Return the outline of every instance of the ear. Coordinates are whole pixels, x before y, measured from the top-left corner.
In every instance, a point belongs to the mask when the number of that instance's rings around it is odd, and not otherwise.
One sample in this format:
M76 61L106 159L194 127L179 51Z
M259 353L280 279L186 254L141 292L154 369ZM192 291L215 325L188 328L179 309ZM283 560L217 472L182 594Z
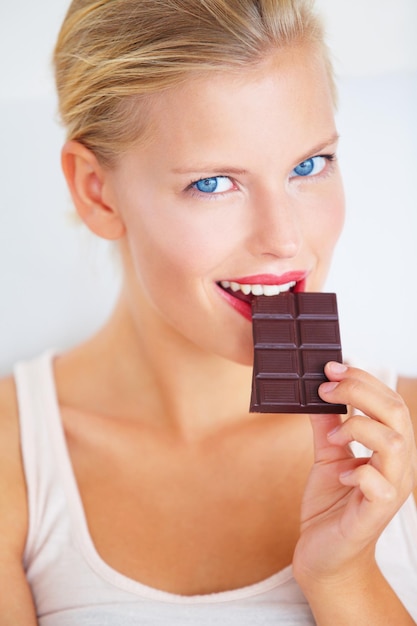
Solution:
M73 140L66 142L62 150L61 159L62 168L77 212L81 219L92 232L105 239L114 240L121 238L124 234L125 230L124 224L118 212L105 201L103 190L106 179L106 171L93 152L77 141Z

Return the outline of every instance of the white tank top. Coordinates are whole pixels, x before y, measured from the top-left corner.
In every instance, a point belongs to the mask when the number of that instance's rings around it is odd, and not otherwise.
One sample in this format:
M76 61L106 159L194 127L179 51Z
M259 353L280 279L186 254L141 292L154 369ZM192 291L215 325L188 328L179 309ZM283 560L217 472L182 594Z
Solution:
M32 361L18 364L15 369L20 416L22 453L27 484L29 507L29 528L24 557L24 565L35 601L39 626L156 626L275 626L279 624L294 626L315 624L308 605L289 567L258 583L240 589L198 596L182 596L155 589L128 578L107 565L98 554L91 539L67 448L56 397L52 365L53 353L49 352ZM385 531L378 544L377 556L382 571L413 616L417 621L417 513L414 501L411 497Z

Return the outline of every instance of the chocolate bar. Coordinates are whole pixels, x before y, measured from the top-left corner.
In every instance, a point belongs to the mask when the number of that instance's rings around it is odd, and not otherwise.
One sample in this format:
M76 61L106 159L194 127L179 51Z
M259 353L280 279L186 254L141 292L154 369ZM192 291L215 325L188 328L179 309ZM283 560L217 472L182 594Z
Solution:
M342 362L342 356L336 297L335 293L288 292L273 296L259 296L253 298L252 311L254 350L254 363L250 412L275 413L347 413L346 405L326 403L318 394L318 386L327 379L324 373L324 366L329 360Z

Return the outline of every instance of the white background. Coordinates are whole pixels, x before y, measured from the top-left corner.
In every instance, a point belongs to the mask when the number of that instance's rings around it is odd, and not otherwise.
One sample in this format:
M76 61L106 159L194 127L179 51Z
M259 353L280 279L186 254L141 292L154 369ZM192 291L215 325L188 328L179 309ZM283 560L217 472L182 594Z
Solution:
M340 89L339 129L342 137L340 156L345 182L348 210L345 230L337 250L327 289L337 291L344 352L370 364L391 366L406 374L417 376L417 307L416 284L417 254L417 4L416 0L317 0L325 15L330 46L333 50ZM0 22L0 373L6 373L16 359L32 356L47 347L63 349L88 336L108 315L118 288L117 268L108 251L71 222L71 205L60 170L59 153L64 134L56 122L56 106L49 61L54 40L69 1L65 0L1 0Z

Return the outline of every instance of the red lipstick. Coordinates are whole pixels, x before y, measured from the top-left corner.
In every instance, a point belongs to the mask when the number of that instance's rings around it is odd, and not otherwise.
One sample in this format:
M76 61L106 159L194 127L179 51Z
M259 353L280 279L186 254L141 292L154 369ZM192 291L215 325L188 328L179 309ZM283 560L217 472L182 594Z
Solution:
M251 294L245 295L240 291L234 291L221 285L222 282L233 283L237 283L241 285L284 285L291 282L296 283L292 290L295 292L301 292L305 290L305 285L308 271L290 271L280 275L268 274L260 274L228 279L217 283L220 293L234 309L250 321L252 320L251 307L252 300L255 296Z
M260 274L247 276L236 278L228 278L228 282L235 282L241 284L248 284L252 285L256 284L267 285L280 285L295 281L297 283L305 280L308 274L308 271L290 271L280 275L268 274Z

